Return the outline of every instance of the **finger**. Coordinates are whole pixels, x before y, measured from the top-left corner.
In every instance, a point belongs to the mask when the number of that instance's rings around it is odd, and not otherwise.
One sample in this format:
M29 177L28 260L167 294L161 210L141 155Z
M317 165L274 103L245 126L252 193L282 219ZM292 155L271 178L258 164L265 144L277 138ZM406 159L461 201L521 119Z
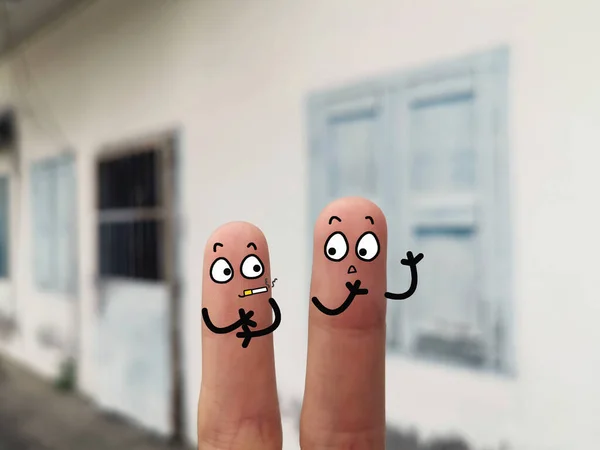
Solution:
M365 199L353 197L338 200L327 206L317 219L314 234L311 298L315 297L327 308L333 310L345 302L352 293L347 283L360 288L357 295L346 310L335 316L324 314L311 302L309 317L308 357L304 400L301 418L301 444L303 449L347 448L371 450L383 450L385 443L385 327L386 301L384 297L386 285L387 229L385 217L378 207ZM344 237L337 235L328 239L334 232L342 232ZM338 261L334 261L347 251L347 255ZM372 232L376 240L369 236L367 232ZM372 261L363 261L375 256Z
M202 373L201 390L198 409L198 434L199 448L208 450L227 449L282 449L281 422L277 395L272 334L249 338L245 332L239 337L235 333L244 331L240 326L226 334L215 334L202 323ZM256 330L264 329L272 324L272 311L270 303L270 263L267 242L262 232L252 224L241 222L233 222L225 225L216 230L207 242L204 257L202 303L203 309L216 327L224 327L244 319L247 326L256 326ZM267 291L244 297L246 290L266 287Z

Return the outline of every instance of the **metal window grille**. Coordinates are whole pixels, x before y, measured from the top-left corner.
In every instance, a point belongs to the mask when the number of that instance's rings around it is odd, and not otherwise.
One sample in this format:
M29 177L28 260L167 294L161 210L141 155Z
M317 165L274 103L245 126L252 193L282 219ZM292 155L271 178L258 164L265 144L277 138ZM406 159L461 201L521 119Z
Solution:
M161 194L161 174L162 164L161 151L154 148L147 148L134 153L111 158L100 161L98 169L99 249L99 265L101 278L122 278L157 281L163 280L165 276L162 263L162 247L165 218L164 200Z

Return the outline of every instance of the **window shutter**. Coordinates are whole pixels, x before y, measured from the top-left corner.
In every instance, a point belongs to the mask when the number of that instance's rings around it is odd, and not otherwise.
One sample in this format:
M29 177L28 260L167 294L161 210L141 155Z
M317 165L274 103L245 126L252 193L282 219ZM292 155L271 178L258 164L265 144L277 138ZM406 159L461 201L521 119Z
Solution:
M51 242L52 238L51 233L50 215L51 203L51 173L46 162L39 162L34 164L31 171L33 232L34 236L33 242L34 272L35 283L42 288L48 288L51 284Z
M63 292L70 293L74 293L76 282L76 266L75 262L77 237L76 232L75 193L74 159L71 155L67 155L57 160L56 171L56 199L57 205L55 218L56 264L56 288Z
M71 154L35 163L31 171L32 207L34 274L35 284L40 288L69 293L74 291L76 280L76 230L74 160Z
M322 102L313 115L313 131L311 139L311 153L312 219L313 224L321 210L330 202L341 197L358 195L369 199L384 209L386 204L385 191L385 178L386 165L384 154L386 140L385 125L386 113L383 92L375 89L359 96L331 99Z
M426 356L451 357L473 365L482 365L486 363L488 332L487 326L486 277L483 270L487 261L485 234L487 198L482 191L488 174L482 171L482 152L487 150L486 141L492 136L483 132L484 123L488 120L472 73L466 72L448 78L411 83L406 90L402 107L403 129L402 133L403 162L407 169L403 196L407 242L409 248L426 254L426 262L419 267L420 281L418 291L406 306L410 319L406 324L409 350Z

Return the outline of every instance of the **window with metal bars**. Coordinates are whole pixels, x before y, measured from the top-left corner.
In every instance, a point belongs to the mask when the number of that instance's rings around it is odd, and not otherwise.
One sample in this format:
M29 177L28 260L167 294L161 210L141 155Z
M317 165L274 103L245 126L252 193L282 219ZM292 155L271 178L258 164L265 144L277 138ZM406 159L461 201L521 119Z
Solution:
M161 155L159 151L151 148L140 151L100 161L98 168L99 264L101 278L122 278L159 281L164 278L161 262L163 223L163 202L160 194L161 172Z

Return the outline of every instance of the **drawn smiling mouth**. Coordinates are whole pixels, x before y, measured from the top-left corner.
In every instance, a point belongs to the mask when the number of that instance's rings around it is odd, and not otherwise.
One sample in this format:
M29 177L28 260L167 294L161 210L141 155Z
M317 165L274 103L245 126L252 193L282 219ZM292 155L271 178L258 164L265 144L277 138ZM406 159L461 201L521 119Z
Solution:
M238 297L242 298L257 294L264 293L268 291L268 290L267 286L257 288L253 289L248 289L243 291L242 295L238 295Z
M346 286L349 292L346 299L339 307L332 309L325 307L316 296L312 297L312 301L315 306L323 313L327 315L332 316L338 315L345 311L350 305L354 300L356 296L368 294L368 289L364 288L360 288L361 284L361 280L356 280L354 283L346 282Z

